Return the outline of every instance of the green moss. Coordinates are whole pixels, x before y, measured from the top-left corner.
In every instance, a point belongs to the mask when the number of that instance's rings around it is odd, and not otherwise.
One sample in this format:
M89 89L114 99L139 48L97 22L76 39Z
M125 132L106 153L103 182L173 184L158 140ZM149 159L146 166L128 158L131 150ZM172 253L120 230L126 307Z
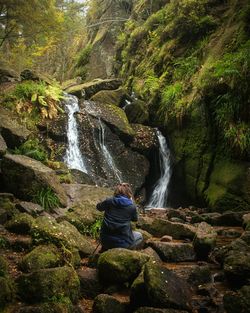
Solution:
M39 161L46 161L48 158L48 154L45 150L44 148L39 141L39 139L35 138L37 139L30 139L25 142L20 146L14 150L14 154L18 154L25 155L29 157L33 158Z
M0 257L0 276L2 277L7 275L8 271L8 265L6 260L1 255Z
M4 307L5 305L10 303L14 299L15 291L15 286L12 280L8 277L0 277L0 309Z

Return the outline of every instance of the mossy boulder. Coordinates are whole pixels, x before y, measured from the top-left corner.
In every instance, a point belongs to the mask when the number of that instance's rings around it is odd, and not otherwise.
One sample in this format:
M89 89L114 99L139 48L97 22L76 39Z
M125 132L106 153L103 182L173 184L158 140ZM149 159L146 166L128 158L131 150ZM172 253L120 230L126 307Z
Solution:
M149 115L147 106L145 102L141 100L135 100L125 106L125 109L124 109L130 123L144 124L147 123L148 119L149 119Z
M97 102L105 104L110 104L115 105L120 107L125 101L125 100L128 96L126 90L122 87L115 90L102 90L98 92L89 99L92 101Z
M139 275L134 281L131 286L130 293L130 302L133 308L134 307L138 307L142 306L149 305L149 300L147 294L146 286L144 280L144 275L143 270Z
M20 198L25 200L29 200L35 195L42 190L46 188L50 188L55 194L58 198L61 204L62 205L67 206L67 198L64 190L60 184L59 180L56 175L54 171L46 166L40 162L26 156L20 155L11 155L9 154L4 156L1 166L5 185L7 189Z
M11 220L6 223L5 226L9 231L19 234L29 234L31 230L35 220L34 219L32 216L26 213L18 213L13 216Z
M7 193L0 193L0 224L4 224L5 223L16 213L18 213L19 212L15 209L15 205L14 198L13 194Z
M195 253L193 247L191 243L178 243L154 241L153 240L148 242L148 243L159 255L161 257L162 261L169 262L183 262L194 261L195 259Z
M82 84L72 86L66 89L65 91L78 97L78 98L82 98L89 99L98 92L102 90L114 90L120 87L122 81L118 79L95 79L95 80Z
M250 302L250 286L243 286L239 291L235 292L229 292L224 295L223 299L224 307L227 313L238 313L249 312Z
M44 245L38 246L30 252L24 256L19 264L19 266L23 272L31 272L47 268L51 268L59 266L62 261L62 257L57 248L55 245L50 244L48 245Z
M20 307L16 313L64 313L73 312L74 308L69 298L66 297L59 300L61 302L54 302L42 303L38 305L32 305L24 306Z
M1 134L4 140L8 147L9 148L13 149L16 147L20 146L23 142L27 140L30 135L31 134L29 130L28 130L18 122L16 117L13 116L13 113L1 107L0 110L0 126Z
M171 222L162 218L156 218L142 217L139 221L139 226L153 235L157 237L161 237L165 235L167 235L171 236L175 239L183 239L187 238L192 239L194 238L196 232L196 228L194 226L186 224L178 223Z
M40 205L36 203L24 201L21 201L16 204L16 207L20 212L29 214L30 215L34 217L38 216L40 214L44 211L44 208Z
M126 313L126 305L118 300L114 297L110 295L106 294L100 294L95 298L93 306L93 313L107 313L105 312L114 313Z
M120 248L115 249L111 249L106 252L102 253L98 260L98 266L99 276L101 280L106 283L115 283L113 284L128 282L132 282L139 274L144 264L150 260L150 256L136 251L131 251L126 249ZM112 273L112 275L109 274Z
M198 265L193 268L192 269L188 277L187 282L191 285L197 287L200 285L204 284L209 283L212 281L212 275L211 270L209 267L209 265Z
M160 308L187 309L189 310L190 308L189 302L191 297L191 288L183 279L179 278L176 274L169 270L161 266L149 262L145 265L144 272L144 279L146 287L147 293L151 306Z
M30 303L43 302L62 297L69 297L73 303L78 300L80 291L80 283L77 275L75 271L70 267L66 267L61 267L46 269L39 270L30 274L24 274L18 277L17 281L18 289L19 294L22 299Z
M81 290L81 296L84 297L93 299L94 298L99 294L100 294L103 288L102 287L99 281L98 276L97 270L93 268L83 268L76 271L80 280Z
M111 104L96 103L96 102L89 101L85 101L84 103L84 107L87 112L91 115L97 118L100 118L105 122L112 128L117 132L117 134L126 138L131 138L136 134L130 125L126 115L124 111L120 108L115 105Z
M203 222L199 224L197 228L196 235L193 241L193 245L197 256L200 259L206 259L211 251L215 246L216 242L217 234L213 227L206 223L207 222Z
M32 228L32 237L35 242L48 242L53 243L60 247L65 246L70 249L74 248L78 250L81 256L85 256L89 255L94 251L95 247L93 243L86 237L80 234L77 229L73 225L66 221L64 221L57 223L55 219L51 217L47 217L43 216L36 219L34 224Z

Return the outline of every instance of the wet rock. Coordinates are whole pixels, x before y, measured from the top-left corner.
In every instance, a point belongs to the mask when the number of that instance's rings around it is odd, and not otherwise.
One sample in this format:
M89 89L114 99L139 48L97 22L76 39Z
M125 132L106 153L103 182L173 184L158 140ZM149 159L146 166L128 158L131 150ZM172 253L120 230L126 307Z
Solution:
M31 230L35 220L34 219L32 216L26 213L18 213L13 216L11 220L7 222L5 226L9 231L19 234L29 234Z
M244 286L237 292L230 292L225 294L223 300L225 309L227 313L245 313L249 312L250 304L250 286Z
M187 280L189 284L196 287L202 284L209 283L212 281L212 275L210 269L208 265L204 265L200 266L198 265L193 268L192 269Z
M100 294L95 298L93 306L93 313L108 313L106 312L113 313L126 313L126 305L117 300L115 297L105 294Z
M16 207L20 212L25 213L26 213L33 216L34 217L38 216L38 215L44 211L44 208L38 204L31 202L22 201L18 203L17 203Z
M131 143L129 144L131 148L147 156L150 155L148 154L159 146L156 134L156 130L151 127L139 124L131 124L133 131L134 129L135 134Z
M61 298L62 297L69 297L73 303L78 300L80 291L80 283L77 274L72 268L64 266L66 267L61 267L48 269L44 269L34 272L30 274L24 274L18 277L17 281L19 296L20 294L21 298L30 303L34 303L58 297L59 294Z
M77 273L80 280L81 290L81 296L83 296L85 298L89 298L93 299L94 298L99 294L101 293L102 287L99 282L98 277L97 271L96 269L88 268L78 269Z
M66 113L59 113L53 120L47 119L41 120L37 125L38 129L48 137L57 142L67 143L67 117Z
M0 126L1 134L4 140L8 147L9 148L14 149L14 148L19 146L26 140L27 140L31 133L14 118L13 117L13 113L1 107L0 110Z
M171 236L175 239L184 239L188 238L193 239L195 235L196 231L195 227L191 225L179 223L174 223L167 220L161 218L157 218L141 217L138 223L139 226L153 235L157 237L161 237L165 235L167 235Z
M105 104L110 104L115 105L121 107L125 101L125 99L129 97L126 91L126 90L121 87L115 90L102 90L98 92L90 98L91 101L98 102Z
M188 311L179 310L171 309L165 309L149 307L144 307L144 306L142 307L137 309L134 313L187 313Z
M145 102L141 100L132 100L130 104L126 105L124 109L130 123L144 124L147 123L149 116L148 110L147 106Z
M191 243L173 243L154 241L149 241L148 244L158 253L162 260L162 261L169 262L183 262L194 261L195 259L195 254L194 249Z
M75 183L79 184L92 185L96 185L96 184L92 177L91 177L87 174L83 172L76 169L71 169L70 171L72 178L74 182Z
M196 233L196 235L194 239L193 244L198 259L206 259L213 248L215 247L217 234L214 229L210 225L205 222L201 222L198 226Z
M164 308L183 309L189 309L190 307L189 303L191 296L191 289L189 285L182 279L181 279L175 274L171 271L165 268L155 264L149 262L145 265L144 272L144 279L146 287L147 292L151 306L156 307Z
M79 251L79 252L82 257L90 255L94 251L95 247L93 243L86 237L80 234L76 228L72 225L66 221L60 222L62 223L57 223L55 219L49 217L43 216L45 217L38 217L35 222L32 228L32 235L33 239L39 242L49 242L54 243L60 246L63 245L70 249L74 248Z
M7 146L5 141L1 135L0 136L0 156L2 156L6 153L7 149Z
M142 253L121 248L115 248L117 249L112 249L102 253L98 260L98 266L99 276L102 281L106 283L119 283L130 282L134 280L139 274L141 270L143 265L150 259L150 256ZM112 273L112 275L109 274Z
M82 98L89 99L98 92L102 90L114 90L120 87L122 81L118 79L96 79L94 80L83 84L77 85L75 85L70 87L65 90L67 93L72 94L78 97L78 98Z
M19 264L20 269L25 272L31 272L36 271L41 269L57 267L58 266L62 263L62 258L56 246L51 244L50 245L46 245L38 246L30 252L24 256Z
M61 204L65 206L67 205L67 198L65 193L58 179L53 170L44 165L40 162L28 157L20 155L11 155L7 154L9 155L5 155L2 161L2 171L6 188L22 199L26 200L30 200L31 197L44 188L50 188L54 191L58 198Z

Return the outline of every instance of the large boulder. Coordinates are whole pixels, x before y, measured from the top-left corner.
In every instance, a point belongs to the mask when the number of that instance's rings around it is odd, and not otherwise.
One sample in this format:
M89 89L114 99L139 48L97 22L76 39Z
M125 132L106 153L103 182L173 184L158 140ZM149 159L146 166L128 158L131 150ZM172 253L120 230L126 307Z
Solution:
M100 279L106 283L112 283L116 284L117 283L132 282L139 274L144 264L150 260L150 256L136 251L131 251L126 249L120 248L115 248L117 249L112 249L105 252L99 257L98 262L98 267L99 275ZM112 275L109 274L112 273Z
M50 188L56 195L63 206L67 206L67 198L65 192L60 183L54 171L46 166L40 162L26 156L20 155L12 155L8 154L4 156L1 166L5 184L6 188L22 199L29 200L38 193L47 188Z
M196 233L196 235L194 239L193 244L196 254L199 259L206 259L209 254L214 247L215 247L217 234L213 227L206 223L207 222L203 222L198 225L198 227Z
M189 310L190 308L189 302L191 297L191 288L186 282L171 271L161 266L149 262L145 265L144 274L144 279L146 287L147 293L151 306L160 308L187 309Z
M80 283L77 275L75 271L70 267L66 267L61 267L46 269L39 270L30 274L24 274L18 277L17 282L19 294L21 298L30 303L34 303L42 301L47 301L52 298L65 297L69 297L73 303L78 300L80 292Z
M81 296L86 297L84 298L89 298L93 299L94 298L99 294L101 293L102 289L102 287L99 281L98 276L97 270L92 268L85 268L77 270L77 273L80 280L81 292Z
M149 115L148 108L145 102L141 100L135 100L127 104L124 109L130 123L146 124L149 118Z
M42 216L36 219L32 229L32 233L33 239L37 242L49 242L54 243L59 246L65 246L71 249L73 248L78 250L81 256L85 256L89 255L94 251L95 247L93 243L86 237L80 234L76 228L71 224L66 221L60 222L62 223L57 223L55 219L51 217Z
M58 250L56 246L52 244L48 244L50 245L44 245L38 246L30 252L24 256L19 264L19 266L23 272L31 272L47 268L51 268L59 266L62 261L62 257Z
M105 104L110 104L115 105L119 107L121 107L127 101L125 101L128 97L127 93L125 89L121 87L115 90L102 90L98 92L89 99L92 101L97 102Z
M26 213L16 213L5 225L5 227L10 231L19 234L29 234L31 230L34 223L34 218L30 215Z
M13 117L13 113L7 110L2 107L0 107L0 128L1 134L6 143L8 147L13 149L16 147L20 146L23 142L27 140L31 133L24 126L19 123L15 117Z
M191 243L185 243L167 242L153 241L153 240L148 242L149 245L158 253L162 260L162 261L169 262L183 262L194 261L195 259L195 254L194 249Z
M141 217L138 224L143 229L147 231L153 235L157 237L161 237L165 235L167 235L171 236L175 239L192 239L195 237L196 231L196 227L187 224L171 222L165 219L161 218L160 218Z
M118 79L96 79L94 80L83 84L77 85L75 85L70 87L65 90L67 93L72 94L78 97L78 98L82 98L89 99L98 92L102 90L114 90L120 87L122 81Z

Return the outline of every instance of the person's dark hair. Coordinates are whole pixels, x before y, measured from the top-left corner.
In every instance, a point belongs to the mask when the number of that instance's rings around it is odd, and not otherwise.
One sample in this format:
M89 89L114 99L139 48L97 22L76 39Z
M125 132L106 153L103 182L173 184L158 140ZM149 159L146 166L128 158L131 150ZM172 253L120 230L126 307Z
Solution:
M133 198L133 194L130 184L126 183L122 183L118 184L115 188L114 192L114 196L121 195L123 195L129 198Z

